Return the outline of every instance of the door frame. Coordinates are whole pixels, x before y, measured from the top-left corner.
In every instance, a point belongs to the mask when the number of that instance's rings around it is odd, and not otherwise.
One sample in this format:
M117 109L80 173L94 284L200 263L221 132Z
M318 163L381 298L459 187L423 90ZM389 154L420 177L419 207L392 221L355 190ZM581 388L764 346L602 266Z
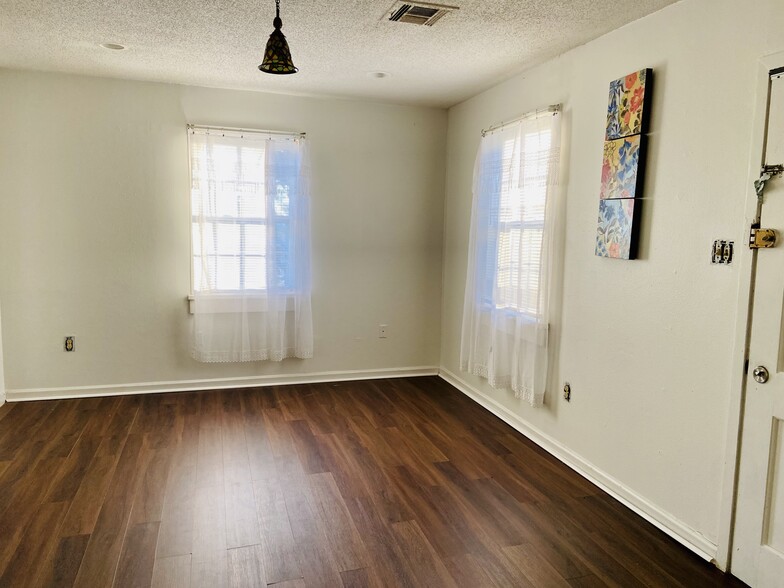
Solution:
M740 233L741 241L736 249L738 266L738 298L731 372L730 394L726 433L722 487L719 517L719 530L715 563L722 570L731 570L731 559L734 536L734 525L737 502L738 479L740 463L740 445L742 436L747 377L746 362L748 358L751 321L750 311L753 298L756 257L746 244L750 226L756 216L757 197L752 183L758 179L761 167L764 163L764 144L768 118L769 102L770 72L784 65L784 50L763 57L758 61L754 99L754 110L750 153L748 166L743 225Z

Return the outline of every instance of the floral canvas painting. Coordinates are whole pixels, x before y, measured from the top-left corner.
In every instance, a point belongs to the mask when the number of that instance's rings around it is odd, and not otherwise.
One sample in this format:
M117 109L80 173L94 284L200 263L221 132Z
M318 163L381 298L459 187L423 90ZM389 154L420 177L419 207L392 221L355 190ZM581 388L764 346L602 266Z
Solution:
M643 69L613 81L610 84L608 107L607 113L606 140L611 140L641 134L646 132L648 110L646 93L650 87L651 70Z
M632 199L618 199L616 200L600 200L596 246L595 252L597 256L620 259L633 259L636 254L635 206L639 206L639 201Z
M605 142L601 179L600 199L634 198L637 194L638 182L641 178L640 168L641 136L637 135Z

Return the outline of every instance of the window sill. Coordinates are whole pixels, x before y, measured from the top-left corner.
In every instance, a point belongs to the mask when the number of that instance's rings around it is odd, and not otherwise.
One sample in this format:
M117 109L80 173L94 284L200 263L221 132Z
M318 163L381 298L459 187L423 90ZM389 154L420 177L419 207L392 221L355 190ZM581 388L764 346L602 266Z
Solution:
M214 297L210 303L205 307L205 312L210 313L259 312L266 312L269 310L268 305L268 299L266 293L251 297L236 296L231 294L222 294ZM289 292L272 298L273 304L273 309L277 310L294 311L297 294L293 292ZM188 308L188 313L194 316L196 305L194 293L187 296ZM281 308L281 297L285 296L285 308ZM245 303L236 303L243 300L244 297ZM248 298L253 298L250 302Z

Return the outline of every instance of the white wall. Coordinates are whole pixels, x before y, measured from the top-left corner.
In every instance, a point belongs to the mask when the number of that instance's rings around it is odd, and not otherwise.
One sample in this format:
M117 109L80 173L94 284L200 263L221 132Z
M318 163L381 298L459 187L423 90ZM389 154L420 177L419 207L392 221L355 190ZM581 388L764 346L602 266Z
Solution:
M278 374L438 366L446 111L357 101L309 98L41 73L0 70L0 119L4 122L0 150L0 297L3 301L7 386L10 396L31 389L184 381ZM185 123L305 131L311 141L314 190L312 208L315 355L314 359L225 365L196 363L188 354L189 321L186 300L189 290L189 184ZM63 352L63 336L76 335L76 353ZM377 339L378 323L389 324L389 339Z
M779 0L732 1L688 0L676 4L511 79L449 110L442 334L442 366L627 487L633 492L715 544L717 537L739 281L737 268L709 265L710 245L715 238L734 239L738 255L748 255L743 224L758 58L784 48L784 4ZM565 232L561 311L553 321L555 363L546 408L535 410L459 370L460 331L471 206L472 169L482 127L558 101L565 106L562 211ZM655 84L641 240L641 259L629 262L594 257L594 249L608 82L643 67L654 68ZM572 384L572 401L567 404L558 392L566 380Z

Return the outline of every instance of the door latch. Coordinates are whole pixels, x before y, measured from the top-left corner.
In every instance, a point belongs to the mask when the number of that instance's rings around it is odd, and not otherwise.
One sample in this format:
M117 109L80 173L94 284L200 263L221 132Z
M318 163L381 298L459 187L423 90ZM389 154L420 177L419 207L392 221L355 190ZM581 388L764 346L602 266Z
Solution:
M777 241L777 234L774 229L760 228L758 223L756 223L751 227L749 239L749 248L752 249L771 248L775 246Z

